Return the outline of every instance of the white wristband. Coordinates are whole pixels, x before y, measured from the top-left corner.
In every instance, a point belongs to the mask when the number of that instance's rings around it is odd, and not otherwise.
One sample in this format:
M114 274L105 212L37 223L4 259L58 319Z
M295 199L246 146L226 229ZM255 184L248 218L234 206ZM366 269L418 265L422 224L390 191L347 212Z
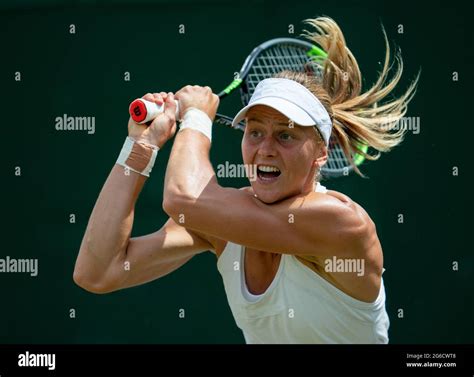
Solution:
M212 142L212 122L208 115L204 112L196 108L189 108L184 115L184 117L180 126L180 131L184 129L193 129L198 131L204 134Z
M116 163L142 175L149 177L149 175L154 165L159 148L159 147L142 142L138 142L128 136L125 141Z

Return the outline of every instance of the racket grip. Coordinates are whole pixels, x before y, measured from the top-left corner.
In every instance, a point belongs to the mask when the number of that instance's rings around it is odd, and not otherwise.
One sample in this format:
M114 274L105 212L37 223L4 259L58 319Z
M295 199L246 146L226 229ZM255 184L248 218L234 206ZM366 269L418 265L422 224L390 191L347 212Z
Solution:
M162 105L158 105L154 102L149 101L142 99L136 99L131 103L129 107L129 111L130 115L135 122L139 124L143 124L155 119L158 115L164 111L164 102ZM176 116L178 119L179 111L179 104L177 100L175 100L176 106Z

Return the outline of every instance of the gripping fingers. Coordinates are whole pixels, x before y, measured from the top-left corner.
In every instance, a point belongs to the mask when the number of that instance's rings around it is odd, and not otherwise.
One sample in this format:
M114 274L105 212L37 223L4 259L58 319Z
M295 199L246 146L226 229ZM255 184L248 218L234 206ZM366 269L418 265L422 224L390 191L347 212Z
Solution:
M140 99L134 100L129 107L129 112L134 122L140 124L147 124L168 108L168 114L172 115L173 122L178 115L178 105L172 93L161 92L159 93L147 93ZM172 99L170 103L170 94Z
M167 94L167 98L165 104L165 109L164 114L166 115L175 122L176 121L177 109L177 103L175 100L173 93L172 94L171 92Z
M144 99L151 102L154 102L154 97L152 93L148 93L143 96L141 97Z
M160 93L153 93L154 101L157 105L161 105L165 102L166 98L166 96L164 96Z

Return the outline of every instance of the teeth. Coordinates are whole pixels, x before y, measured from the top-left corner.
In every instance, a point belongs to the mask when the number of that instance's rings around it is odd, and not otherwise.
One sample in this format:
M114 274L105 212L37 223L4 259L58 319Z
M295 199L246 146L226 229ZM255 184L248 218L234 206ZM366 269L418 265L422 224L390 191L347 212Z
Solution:
M259 170L263 172L279 172L281 171L277 168L273 166L260 165L259 167L258 165L258 170Z

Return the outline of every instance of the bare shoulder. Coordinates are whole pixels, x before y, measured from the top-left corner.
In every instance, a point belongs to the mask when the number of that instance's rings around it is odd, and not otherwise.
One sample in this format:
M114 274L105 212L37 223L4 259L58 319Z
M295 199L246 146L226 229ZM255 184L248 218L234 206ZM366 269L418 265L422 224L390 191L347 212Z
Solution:
M381 245L377 233L375 223L363 207L348 196L337 191L332 190L328 190L327 194L335 199L348 206L351 210L361 222L363 231L361 234L361 247L360 251L368 262L372 264L376 271L381 274L383 262L383 254Z
M374 226L373 222L369 215L363 207L358 203L345 194L334 190L328 190L326 195L336 202L335 203L344 205L355 213L359 219L367 225Z
M364 258L373 268L376 272L381 273L383 260L383 255L381 245L378 238L375 223L364 208L346 194L333 190L328 190L325 194L316 192L311 194L319 215L322 211L329 214L327 218L331 220L330 221L328 232L341 239L347 239L341 235L343 229L345 235L349 235L346 242L342 244L343 249L341 255L348 257Z
M383 250L377 234L375 223L363 207L348 196L340 192L332 190L327 190L327 199L340 202L336 206L341 204L349 208L354 217L360 224L360 232L358 237L358 241L350 245L354 247L352 257L362 262L364 267L364 273L362 278L355 274L344 274L331 272L320 274L325 278L330 281L346 293L357 299L367 302L373 302L378 295L383 268ZM325 259L316 257L316 261L321 265L325 264Z

